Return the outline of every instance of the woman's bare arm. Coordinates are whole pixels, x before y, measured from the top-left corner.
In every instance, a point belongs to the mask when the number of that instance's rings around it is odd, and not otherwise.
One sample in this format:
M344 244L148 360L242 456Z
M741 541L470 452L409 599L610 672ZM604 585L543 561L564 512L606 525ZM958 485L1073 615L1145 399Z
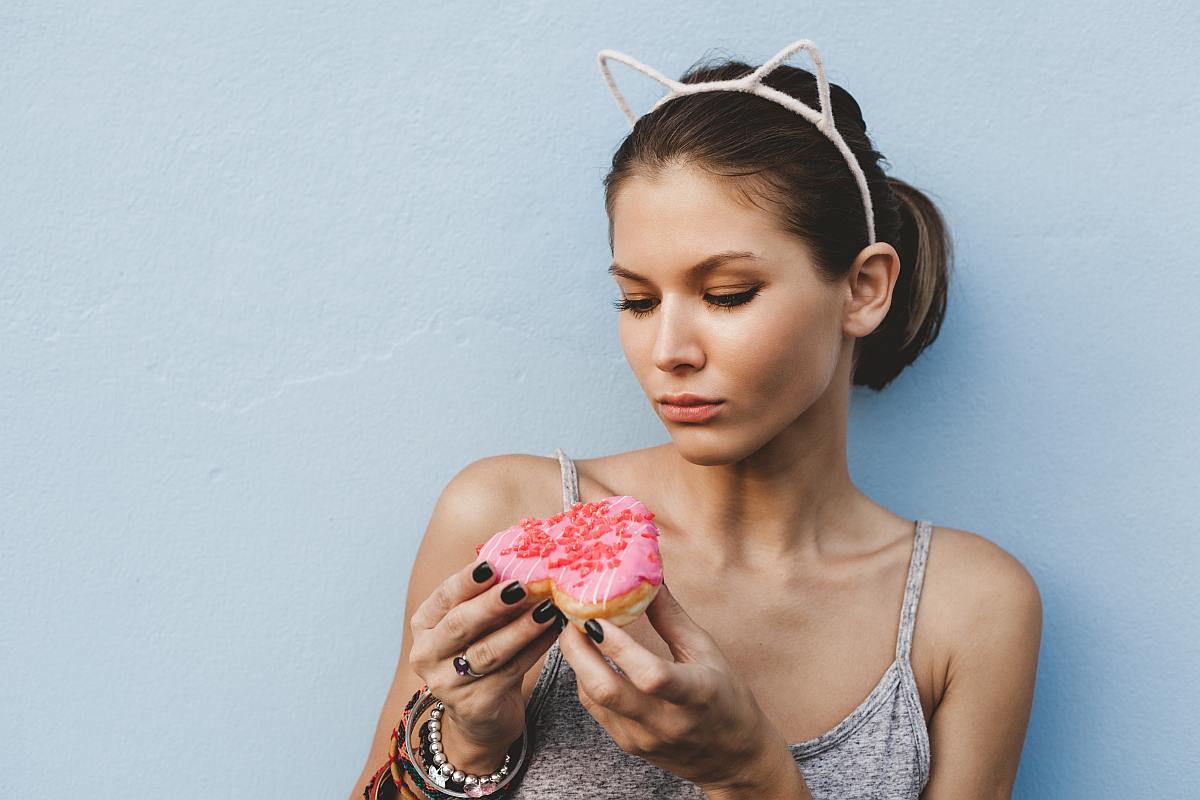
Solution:
M930 777L921 800L1008 800L1012 793L1032 705L1042 626L1041 596L1031 576L1017 560L997 546L984 541L972 549L969 567L956 571L957 594L964 600L951 635L955 643L948 665L945 689L929 725L931 752Z
M408 700L424 681L409 669L408 661L411 645L410 618L415 611L443 580L477 558L474 546L515 521L515 472L509 456L499 455L474 461L455 475L443 490L431 514L431 518L417 552L407 588L403 630L395 633L402 637L399 660L372 737L365 765L350 795L351 800L362 800L363 789L370 778L386 760L391 736ZM386 590L374 598L386 602Z

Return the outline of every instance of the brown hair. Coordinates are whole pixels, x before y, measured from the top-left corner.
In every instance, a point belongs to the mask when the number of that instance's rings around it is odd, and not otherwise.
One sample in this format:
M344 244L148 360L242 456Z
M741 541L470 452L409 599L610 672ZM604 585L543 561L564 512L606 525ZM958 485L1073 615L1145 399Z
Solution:
M855 257L867 244L867 229L860 189L839 150L811 122L779 104L744 92L716 91L680 96L639 118L612 158L612 168L604 180L610 251L613 243L613 206L621 186L632 177L652 178L669 166L684 164L702 169L735 190L746 201L775 214L785 229L804 240L823 279L832 283L845 279ZM880 163L888 163L870 142L858 103L843 87L829 83L835 125L860 164L871 194L877 240L890 243L900 256L901 268L886 317L874 331L854 343L852 383L881 390L937 338L944 315L951 268L952 246L944 220L934 203L923 193L904 181L885 175ZM763 82L815 108L819 107L817 81L812 72L782 63ZM687 83L737 79L756 68L734 59L693 65L679 81Z

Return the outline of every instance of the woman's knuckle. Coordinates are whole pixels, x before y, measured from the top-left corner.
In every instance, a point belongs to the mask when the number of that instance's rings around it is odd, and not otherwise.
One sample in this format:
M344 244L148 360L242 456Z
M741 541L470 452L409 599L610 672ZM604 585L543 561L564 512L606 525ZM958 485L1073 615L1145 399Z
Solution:
M595 711L599 704L593 697L580 686L577 693L580 704L588 713L594 716L596 712Z
M482 669L492 672L497 662L497 656L493 643L486 639L472 643L471 648L471 652L468 658L472 665L474 670L478 672Z
M461 612L457 608L451 610L446 616L443 621L444 629L446 635L451 641L456 642L463 640L466 636L467 632L466 624Z
M670 682L670 675L667 669L660 667L652 667L648 671L644 679L644 684L648 692L657 694L663 692L668 686Z
M443 609L448 613L459 606L462 600L461 596L457 592L453 581L448 580L439 585L437 592L438 596L437 600L439 609Z
M665 743L669 745L676 745L685 741L687 737L687 733L683 725L666 719L662 724L660 731L660 739Z
M627 744L622 746L624 749L634 755L645 758L654 754L655 746L654 740L644 735L631 735Z
M523 675L526 670L515 658L509 661L495 671L504 677L510 679Z
M612 706L618 701L620 693L617 686L612 682L608 681L604 681L597 686L592 692L595 700L601 705L608 707Z

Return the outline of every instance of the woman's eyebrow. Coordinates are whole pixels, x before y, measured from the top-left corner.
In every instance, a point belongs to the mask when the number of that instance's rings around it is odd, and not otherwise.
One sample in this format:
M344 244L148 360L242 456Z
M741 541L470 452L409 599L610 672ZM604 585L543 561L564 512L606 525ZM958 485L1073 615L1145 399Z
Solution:
M727 250L709 256L688 269L686 273L689 278L699 277L713 271L729 261L742 259L757 260L763 260L758 256L750 251ZM642 283L653 283L650 279L625 268L613 261L608 271L611 275Z

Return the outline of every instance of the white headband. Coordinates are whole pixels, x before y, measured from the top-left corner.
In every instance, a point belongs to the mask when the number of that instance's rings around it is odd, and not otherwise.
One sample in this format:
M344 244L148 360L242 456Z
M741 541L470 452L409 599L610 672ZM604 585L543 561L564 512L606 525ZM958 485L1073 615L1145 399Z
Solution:
M607 49L598 52L598 62L605 81L633 128L638 118L632 112L615 84L606 61L612 58L628 65L669 88L670 92L658 100L647 113L651 113L668 101L682 95L710 91L738 91L754 94L777 103L799 114L814 124L840 151L854 175L862 195L867 227L869 244L876 242L871 198L865 176L855 157L834 124L829 86L815 43L810 40L799 40L787 46L752 73L737 79L686 84L668 78L657 71L622 53ZM808 50L813 63L818 84L820 112L791 96L761 83L764 78L791 55L801 49Z

